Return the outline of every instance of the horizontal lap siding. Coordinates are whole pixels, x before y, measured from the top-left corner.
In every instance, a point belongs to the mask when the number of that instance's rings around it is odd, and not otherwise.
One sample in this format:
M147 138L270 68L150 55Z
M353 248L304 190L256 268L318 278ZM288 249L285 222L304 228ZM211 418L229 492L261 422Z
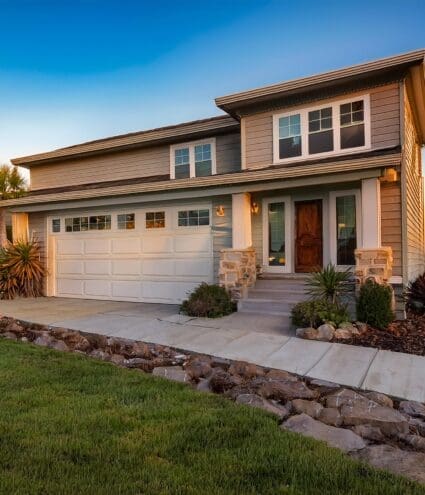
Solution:
M393 252L393 276L402 276L402 240L401 217L401 191L399 182L392 184L381 184L381 242L383 247L391 247Z
M374 88L350 95L346 95L337 99L346 99L357 95L370 94L371 118L371 136L372 148L376 149L393 147L400 144L400 97L398 84L392 84ZM283 111L290 110L297 107L289 107L278 110L270 111L249 116L243 118L245 131L245 164L246 168L254 169L268 166L273 163L273 114ZM308 106L313 106L324 102L316 102ZM336 98L327 101L336 101Z
M29 213L28 218L29 232L30 238L36 240L40 247L41 255L41 259L46 269L47 269L47 243L46 220L46 214L41 212L35 213Z
M411 280L424 271L425 267L424 242L425 244L424 225L424 195L422 174L421 151L418 138L408 97L405 94L405 140L403 153L402 178L404 186L405 221L405 236L404 243L406 251L407 271L407 279Z
M65 160L56 163L33 166L31 170L31 190L95 183L114 180L121 180L169 174L170 166L170 148L169 144L129 151L106 153L102 155L85 158ZM226 173L240 170L240 133L216 136L217 173Z

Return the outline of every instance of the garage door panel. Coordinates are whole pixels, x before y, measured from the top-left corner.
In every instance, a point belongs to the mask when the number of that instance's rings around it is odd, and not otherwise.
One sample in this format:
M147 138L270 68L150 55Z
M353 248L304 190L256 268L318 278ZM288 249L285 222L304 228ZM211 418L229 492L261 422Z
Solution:
M149 238L147 234L145 237L142 237L142 252L147 254L151 254L172 253L173 249L173 238L170 236L161 236L153 235Z
M84 251L84 244L82 240L72 239L57 239L57 255L82 255Z
M111 296L111 281L107 280L86 280L84 283L84 291L86 295L91 296L104 297Z
M211 249L211 241L209 236L196 237L194 236L175 237L175 251L181 253L190 253L194 252L199 253L209 253Z
M110 275L111 273L110 264L110 260L91 260L84 263L84 273L88 275Z
M62 295L77 296L84 296L84 286L83 281L79 280L71 279L57 279L57 290L58 294Z
M211 267L211 262L209 259L199 260L185 259L175 260L175 273L177 276L194 277L207 277L210 275Z
M174 266L175 262L173 260L165 259L154 259L150 260L144 260L142 263L142 271L143 275L148 276L150 275L155 276L170 276L174 274Z
M133 300L138 301L141 299L141 291L142 285L140 281L112 281L112 297L129 300Z
M58 275L84 275L84 267L82 261L72 260L61 260L57 261L56 268Z
M110 246L111 242L110 239L85 239L84 250L85 254L110 254Z
M141 275L141 261L133 259L127 259L123 260L112 260L112 271L113 275L123 275L127 276L136 275Z
M121 239L112 239L112 253L120 255L121 254L140 254L141 250L141 243L140 238L123 238Z

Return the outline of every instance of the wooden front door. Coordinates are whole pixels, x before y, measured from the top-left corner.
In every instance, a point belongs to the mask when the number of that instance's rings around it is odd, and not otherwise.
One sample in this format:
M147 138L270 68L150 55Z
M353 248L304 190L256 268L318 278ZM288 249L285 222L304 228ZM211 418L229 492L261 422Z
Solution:
M322 267L323 263L323 249L322 226L322 200L311 200L307 201L295 202L296 224L295 257L295 272L310 272L318 267Z

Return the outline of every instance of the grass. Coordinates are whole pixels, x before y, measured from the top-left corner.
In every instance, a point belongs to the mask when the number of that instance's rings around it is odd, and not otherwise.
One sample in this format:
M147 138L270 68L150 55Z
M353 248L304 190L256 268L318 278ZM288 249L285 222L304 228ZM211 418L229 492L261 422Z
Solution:
M197 393L187 386L170 382L132 370L122 369L81 356L61 353L25 344L0 339L0 493L11 495L54 495L109 494L113 495L234 494L242 495L257 494L424 494L425 490L418 485L354 461L321 443L279 430L273 417L261 411L237 405L219 396Z

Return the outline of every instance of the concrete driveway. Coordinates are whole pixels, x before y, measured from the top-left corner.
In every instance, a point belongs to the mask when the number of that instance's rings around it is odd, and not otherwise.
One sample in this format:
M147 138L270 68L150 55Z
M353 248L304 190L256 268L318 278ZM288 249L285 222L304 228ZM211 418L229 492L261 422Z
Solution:
M425 402L425 357L348 345L304 340L296 338L279 316L270 316L236 313L226 317L215 319L193 318L178 314L178 306L157 304L130 303L60 298L39 298L0 301L0 314L33 322L172 346L182 349L238 360L242 360L269 367L288 371L303 376L325 380L353 387L377 391L401 398Z

